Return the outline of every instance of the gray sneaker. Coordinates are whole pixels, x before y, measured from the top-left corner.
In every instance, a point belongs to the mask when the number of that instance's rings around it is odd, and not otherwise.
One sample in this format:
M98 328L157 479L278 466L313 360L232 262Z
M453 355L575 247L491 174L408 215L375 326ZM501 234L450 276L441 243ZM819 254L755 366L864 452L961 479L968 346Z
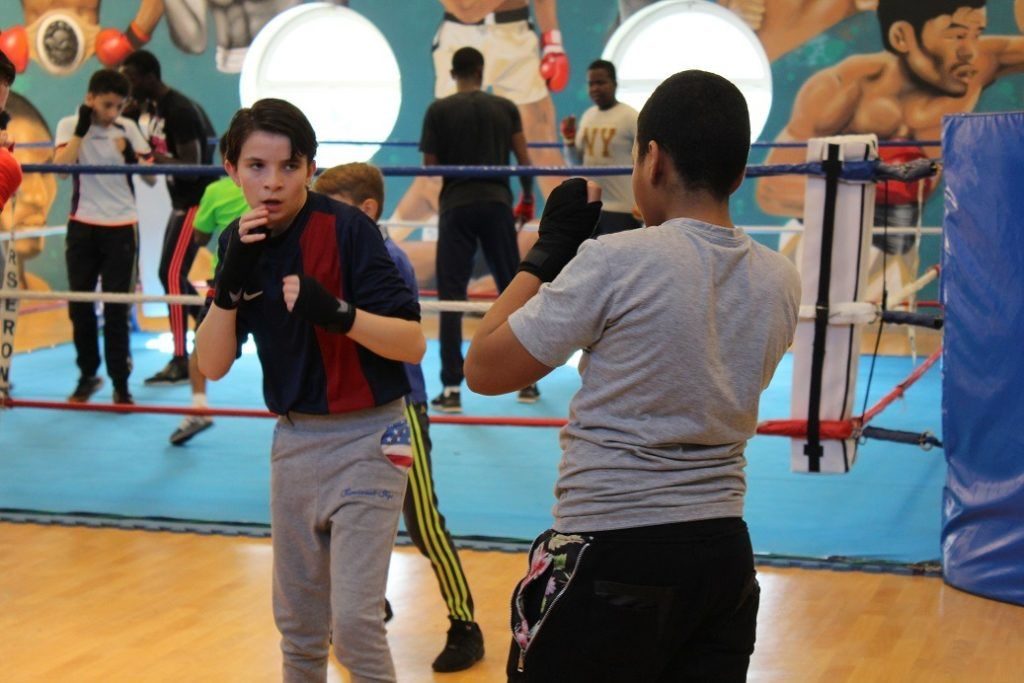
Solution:
M209 416L193 415L189 415L184 418L179 426L172 434L169 439L171 444L178 446L183 445L197 434L213 426L213 420Z

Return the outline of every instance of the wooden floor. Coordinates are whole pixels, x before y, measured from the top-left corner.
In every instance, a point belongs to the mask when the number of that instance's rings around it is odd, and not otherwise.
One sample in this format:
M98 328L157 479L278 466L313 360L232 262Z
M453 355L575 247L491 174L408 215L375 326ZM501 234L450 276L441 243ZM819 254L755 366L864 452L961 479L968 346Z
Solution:
M0 523L0 680L10 683L73 681L77 683L210 681L258 683L279 680L280 656L270 608L271 549L268 540L153 532L42 526ZM763 598L750 681L1018 683L1024 671L1024 609L972 596L945 585L940 579L865 573L761 568ZM397 614L388 629L400 681L501 682L508 638L508 593L524 568L524 554L464 551L462 558L474 592L488 651L483 662L460 674L432 674L430 663L444 643L445 612L427 562L410 548L396 549L387 592ZM346 680L340 666L332 661L330 681Z
M280 655L270 607L270 546L267 540L150 532L40 526L0 523L0 680L5 683L159 681L259 682L279 680ZM936 579L864 573L762 568L763 595L756 652L750 669L750 681L1018 682L1024 680L1024 609L964 594ZM393 557L388 594L397 614L388 631L401 681L501 682L508 639L508 594L525 566L521 553L463 552L488 650L485 660L462 674L433 675L429 665L442 646L448 621L428 563L410 548L399 548ZM20 351L69 340L65 309L22 316L15 347ZM883 337L882 353L907 353L906 333L899 332ZM918 333L918 353L927 354L938 345L938 334ZM341 667L332 662L331 681L345 680ZM867 330L864 347L870 352L875 336ZM143 321L147 329L160 329L162 321Z

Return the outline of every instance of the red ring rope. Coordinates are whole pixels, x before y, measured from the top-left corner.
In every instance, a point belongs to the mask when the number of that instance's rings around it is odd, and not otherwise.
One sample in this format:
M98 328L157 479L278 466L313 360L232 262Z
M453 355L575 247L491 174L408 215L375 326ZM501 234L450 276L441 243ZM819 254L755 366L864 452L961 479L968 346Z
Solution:
M203 408L136 404L128 405L105 403L75 403L11 398L5 401L0 398L0 407L49 409L127 414L131 413L154 414L187 415L257 418L277 418L276 414L260 409L226 408ZM431 415L429 420L435 424L452 424L476 426L561 427L567 423L566 418L527 418L500 416Z

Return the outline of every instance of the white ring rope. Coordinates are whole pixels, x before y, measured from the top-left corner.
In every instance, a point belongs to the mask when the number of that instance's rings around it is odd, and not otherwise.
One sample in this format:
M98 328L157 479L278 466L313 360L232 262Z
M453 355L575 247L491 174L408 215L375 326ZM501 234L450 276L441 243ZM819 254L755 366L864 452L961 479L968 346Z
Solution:
M20 229L13 232L6 231L0 232L0 242L29 238L62 235L66 233L66 225L58 225L31 229L21 230Z
M66 233L66 226L59 225L31 229L19 230L12 233L7 231L0 232L0 242L37 237L42 237L62 235ZM918 235L941 235L944 230L940 227L924 227L919 229L915 227L886 228L876 225L871 234L905 235L909 234ZM804 232L804 228L800 227L760 225L761 226L739 226L749 234L798 234ZM385 227L402 228L437 228L437 221L387 220L381 220L380 224ZM537 231L537 220L525 224L524 228L528 231Z
M75 292L11 290L4 295L14 299L84 302L104 302L130 304L147 303L161 303L200 306L205 305L205 297L198 295L152 295L131 293ZM878 304L869 302L830 303L829 310L829 323L834 325L867 324L875 322L880 318L882 309ZM448 301L420 300L420 307L423 312L441 312L484 313L493 305L489 302ZM894 295L888 307L898 306L937 278L939 273L937 268L931 268L922 277L906 286ZM802 305L799 310L800 319L812 321L815 317L815 305Z
M50 300L76 302L102 302L128 304L149 303L163 303L196 306L205 305L206 297L199 295L152 295L132 293L49 291L10 290L4 292L4 297L28 300ZM425 312L476 312L485 313L492 305L487 302L445 301L420 301L421 310Z
M942 227L895 227L875 226L872 231L872 235L940 235L944 232ZM749 234L800 234L806 231L802 226L785 226L758 225L754 226L738 226L745 232ZM390 228L438 228L437 220L429 221L397 220L380 220L380 225ZM525 224L525 229L537 230L537 220Z

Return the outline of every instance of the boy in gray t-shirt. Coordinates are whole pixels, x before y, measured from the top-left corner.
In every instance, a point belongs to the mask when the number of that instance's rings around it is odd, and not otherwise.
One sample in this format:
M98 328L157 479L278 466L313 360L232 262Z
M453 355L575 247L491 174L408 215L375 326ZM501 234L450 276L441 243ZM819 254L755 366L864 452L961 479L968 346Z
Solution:
M714 74L692 70L673 75L659 86L640 113L632 183L636 200L649 228L589 240L600 210L599 188L580 179L567 180L548 197L538 239L513 282L482 321L466 359L466 378L474 392L500 394L536 381L583 348L582 387L571 402L569 424L563 429L553 528L537 538L530 555L530 572L513 593L513 638L508 667L509 680L744 680L754 642L759 593L743 511L745 444L755 431L759 398L794 336L801 284L793 265L732 225L728 200L742 182L749 146L749 119L745 101L734 85Z

